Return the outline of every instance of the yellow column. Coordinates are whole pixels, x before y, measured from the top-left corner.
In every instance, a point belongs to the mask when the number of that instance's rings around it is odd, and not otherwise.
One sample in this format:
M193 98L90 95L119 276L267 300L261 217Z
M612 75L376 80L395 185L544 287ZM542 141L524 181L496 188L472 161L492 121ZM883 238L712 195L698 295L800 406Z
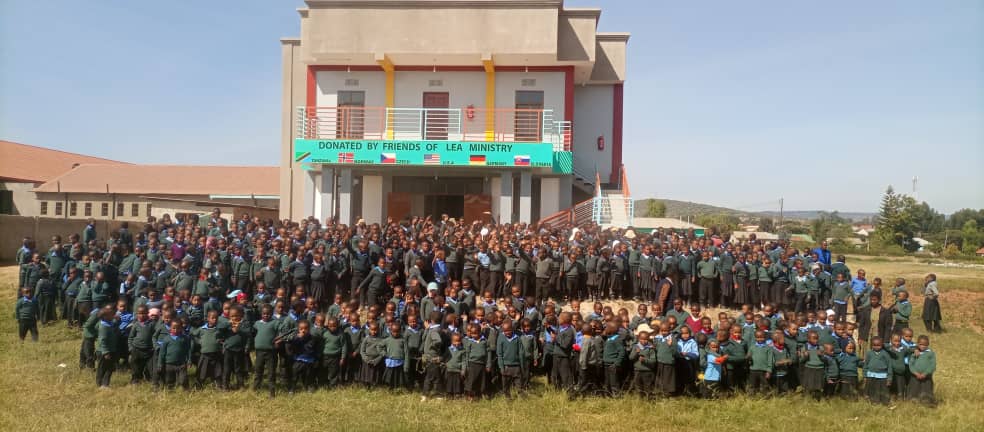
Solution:
M395 98L394 94L395 88L395 68L388 56L383 55L382 58L378 58L376 60L385 73L385 104L386 108L393 108ZM386 133L387 139L394 139L393 120L392 116L387 109L386 118Z
M494 64L491 56L487 59L483 59L483 64L486 74L486 91L485 106L486 110L485 127L485 141L494 141L495 119L495 73Z

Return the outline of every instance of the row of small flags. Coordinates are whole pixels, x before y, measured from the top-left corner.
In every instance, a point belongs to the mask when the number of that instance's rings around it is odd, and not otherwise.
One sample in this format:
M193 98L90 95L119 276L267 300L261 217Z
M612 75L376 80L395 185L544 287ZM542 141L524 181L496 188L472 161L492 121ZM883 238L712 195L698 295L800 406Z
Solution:
M441 165L441 155L436 154L425 154L423 159L424 165ZM380 158L380 164L397 164L396 153L381 153ZM514 155L514 166L530 166L530 155ZM481 166L487 163L485 155L469 155L469 165L474 165ZM338 163L354 163L354 153L350 152L342 152L338 154Z

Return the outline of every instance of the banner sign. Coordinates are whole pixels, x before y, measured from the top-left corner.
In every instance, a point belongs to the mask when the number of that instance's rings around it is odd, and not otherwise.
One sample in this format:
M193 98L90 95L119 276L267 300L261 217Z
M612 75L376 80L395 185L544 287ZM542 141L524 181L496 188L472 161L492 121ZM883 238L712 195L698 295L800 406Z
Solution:
M553 145L549 143L513 143L491 142L436 141L366 140L326 140L296 139L294 149L294 160L299 163L382 165L435 166L450 166L461 167L465 166L554 168L554 156Z

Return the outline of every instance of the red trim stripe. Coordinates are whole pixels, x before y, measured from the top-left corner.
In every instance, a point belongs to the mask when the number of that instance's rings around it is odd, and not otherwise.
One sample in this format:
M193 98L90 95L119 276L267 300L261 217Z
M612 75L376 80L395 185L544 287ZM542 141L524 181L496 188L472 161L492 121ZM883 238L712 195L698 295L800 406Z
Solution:
M564 119L573 125L574 115L574 66L569 66L564 68L565 74L565 96Z
M314 66L308 66L307 71L306 94L306 106L310 108L316 106L317 87L316 76L316 71Z
M619 181L620 169L622 162L623 121L623 103L624 99L622 82L613 85L613 119L611 159L612 161L610 177L610 183L614 184Z

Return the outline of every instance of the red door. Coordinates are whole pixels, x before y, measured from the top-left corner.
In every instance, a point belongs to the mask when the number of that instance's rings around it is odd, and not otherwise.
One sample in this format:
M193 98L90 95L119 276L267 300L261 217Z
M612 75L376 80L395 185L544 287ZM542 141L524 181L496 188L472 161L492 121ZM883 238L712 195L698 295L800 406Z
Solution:
M450 96L448 92L424 92L422 104L424 110L422 122L424 139L429 140L447 140L450 117L448 112Z

